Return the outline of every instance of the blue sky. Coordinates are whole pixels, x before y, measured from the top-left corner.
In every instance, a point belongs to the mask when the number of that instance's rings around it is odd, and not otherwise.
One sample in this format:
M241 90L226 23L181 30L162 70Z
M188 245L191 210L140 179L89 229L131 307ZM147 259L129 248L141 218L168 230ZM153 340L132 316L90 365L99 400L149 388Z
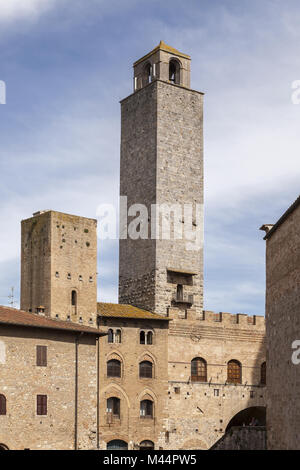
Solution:
M19 294L20 220L41 209L52 209L95 218L97 206L102 203L117 203L119 188L119 139L120 129L119 100L132 93L132 63L153 48L162 40L192 57L192 87L205 93L205 309L263 315L265 282L264 266L265 248L263 233L258 231L261 223L274 223L299 194L300 106L291 104L292 82L300 79L300 5L298 1L198 0L163 0L12 0L0 3L0 78L7 84L7 105L0 105L0 217L2 229L0 235L0 303L6 304L10 287L15 285L17 298ZM100 241L99 246L99 300L117 301L118 245L116 241Z

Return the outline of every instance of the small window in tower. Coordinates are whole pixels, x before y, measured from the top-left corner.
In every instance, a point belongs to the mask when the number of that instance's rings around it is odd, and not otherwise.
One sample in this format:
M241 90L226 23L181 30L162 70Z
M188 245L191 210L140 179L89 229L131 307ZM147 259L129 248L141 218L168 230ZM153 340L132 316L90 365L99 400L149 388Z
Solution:
M59 278L59 272L56 272L55 276L57 277L55 278Z
M180 82L180 78L179 76L180 72L180 68L179 63L175 60L171 60L169 64L169 81L174 84L179 84Z
M91 275L89 278L89 282L93 282L93 277Z
M145 84L147 84L151 83L152 79L152 67L150 63L148 63L145 67Z
M83 281L83 279L82 275L79 275L79 281Z
M71 300L72 312L73 314L77 314L77 292L74 290L72 290L71 295Z
M90 242L86 242L86 246L89 247L90 246Z
M71 277L71 273L68 273L67 275L67 279L69 279L70 281Z

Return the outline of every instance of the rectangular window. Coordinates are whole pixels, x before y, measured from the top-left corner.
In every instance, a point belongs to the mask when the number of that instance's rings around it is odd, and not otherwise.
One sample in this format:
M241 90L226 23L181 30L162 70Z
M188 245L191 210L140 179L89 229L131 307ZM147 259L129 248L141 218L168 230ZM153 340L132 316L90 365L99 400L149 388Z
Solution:
M37 395L37 415L47 415L47 395Z
M214 389L214 396L219 396L219 389Z
M36 348L36 365L39 366L47 366L47 346L42 346L38 345Z

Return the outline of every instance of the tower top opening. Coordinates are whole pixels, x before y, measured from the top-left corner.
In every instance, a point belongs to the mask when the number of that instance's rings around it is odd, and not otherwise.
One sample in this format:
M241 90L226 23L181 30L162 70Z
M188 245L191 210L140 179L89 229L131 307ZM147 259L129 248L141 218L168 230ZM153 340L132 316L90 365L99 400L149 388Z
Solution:
M164 41L160 41L159 45L134 63L134 92L144 87L155 80L161 80L171 84L190 88L190 63L191 59L189 55L181 53L176 49L168 45Z

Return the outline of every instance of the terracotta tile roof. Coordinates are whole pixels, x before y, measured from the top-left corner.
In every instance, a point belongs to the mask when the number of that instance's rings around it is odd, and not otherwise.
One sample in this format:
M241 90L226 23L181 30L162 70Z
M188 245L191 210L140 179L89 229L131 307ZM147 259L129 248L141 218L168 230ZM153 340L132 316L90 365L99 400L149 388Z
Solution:
M266 240L270 238L272 234L276 231L278 227L282 225L282 224L287 218L300 204L300 195L295 201L286 211L280 218L276 223L269 231L264 238L264 240Z
M15 326L32 327L60 330L76 332L77 331L101 336L105 334L98 329L83 325L77 324L70 322L53 319L35 314L12 308L8 307L0 306L0 324L15 325Z
M170 321L170 318L165 317L130 305L125 304L121 304L103 303L101 302L97 304L97 310L99 315L105 317L127 318L140 319L157 320Z

